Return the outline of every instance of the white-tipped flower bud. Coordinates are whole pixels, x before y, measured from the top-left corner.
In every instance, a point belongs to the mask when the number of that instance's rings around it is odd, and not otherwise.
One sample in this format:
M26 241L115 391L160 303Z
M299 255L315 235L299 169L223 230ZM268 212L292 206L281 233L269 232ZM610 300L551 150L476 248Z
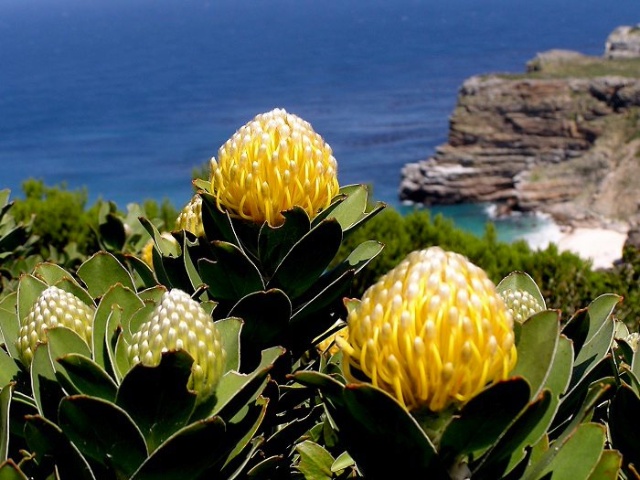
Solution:
M197 302L192 299L186 292L176 289L163 293L160 305L156 307L150 320L142 324L137 332L135 332L128 350L130 360L132 364L139 363L149 366L158 366L162 352L183 350L190 354L194 361L188 387L197 393L197 403L201 403L212 396L223 373L226 357L226 353L221 342L221 336L212 319Z

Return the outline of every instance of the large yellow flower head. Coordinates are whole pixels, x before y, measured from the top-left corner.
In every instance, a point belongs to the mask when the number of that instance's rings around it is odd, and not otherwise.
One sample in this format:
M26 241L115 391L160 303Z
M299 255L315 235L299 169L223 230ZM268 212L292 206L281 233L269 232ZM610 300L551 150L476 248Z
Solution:
M351 310L348 318L349 342L336 339L343 351L343 368L348 381L368 381L391 394L410 411L425 408L435 412L441 411L453 403L466 403L489 383L507 378L517 359L511 315L484 271L459 254L433 247L428 249L414 252L367 290L358 306Z
M309 123L282 109L276 109L259 115L242 127L219 149L218 159L211 158L211 192L216 198L218 209L227 210L231 215L258 223L268 222L271 226L278 226L285 220L281 212L299 205L312 218L320 211L328 207L333 197L338 193L337 164L330 147L313 129Z

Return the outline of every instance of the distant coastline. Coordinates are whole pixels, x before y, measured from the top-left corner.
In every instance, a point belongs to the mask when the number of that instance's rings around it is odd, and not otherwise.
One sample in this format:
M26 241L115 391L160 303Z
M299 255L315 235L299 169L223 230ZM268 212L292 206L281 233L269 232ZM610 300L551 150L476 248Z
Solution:
M563 249L580 251L598 266L609 265L621 252L627 230L640 222L640 192L630 180L640 175L637 159L640 155L640 27L619 27L608 37L603 57L587 56L574 51L556 50L541 53L528 63L526 74L478 75L466 80L460 89L456 106L451 117L448 142L438 147L434 155L426 160L403 166L399 198L428 205L476 202L493 202L499 215L507 215L511 212L545 212L559 225L556 231L547 233ZM599 253L587 252L592 243L600 244Z

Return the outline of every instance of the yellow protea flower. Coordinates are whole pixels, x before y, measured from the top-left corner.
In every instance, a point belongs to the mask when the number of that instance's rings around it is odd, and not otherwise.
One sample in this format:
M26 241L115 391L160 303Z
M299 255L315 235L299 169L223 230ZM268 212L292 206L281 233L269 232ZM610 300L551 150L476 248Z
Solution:
M282 109L276 109L259 115L242 127L219 149L218 159L211 158L211 192L216 198L218 209L228 211L231 215L258 223L266 222L272 226L280 225L285 220L281 212L297 206L304 209L311 219L320 211L328 207L333 197L338 193L337 164L330 147L312 128L309 123Z
M61 326L68 328L74 331L90 345L92 344L92 333L94 308L87 305L74 295L55 286L50 286L41 293L25 318L21 319L21 323L17 343L17 348L24 363L29 365L33 357L34 352L38 344L47 342L47 332L50 328Z
M148 265L153 269L153 249L155 245L155 242L153 238L150 238L143 247L140 254L141 259ZM168 232L161 232L161 237L177 245L176 239Z
M317 344L316 348L321 354L326 352L330 355L334 355L339 352L339 348L336 342L338 337L342 338L344 341L348 340L348 327L344 327L328 337L323 340Z
M202 199L199 195L195 195L190 201L182 210L178 216L176 222L176 228L179 230L185 230L190 232L197 236L204 236L204 230L202 220Z
M192 299L186 292L176 289L164 293L159 304L155 309L150 320L143 323L133 335L128 350L129 359L132 364L142 363L147 366L159 366L162 353L171 350L183 350L190 354L194 360L188 387L197 393L196 403L200 403L211 397L223 373L226 357L226 353L221 341L221 336L212 319L197 302Z
M153 268L153 248L155 243L153 239L149 239L143 247L141 253L141 258L149 267Z
M534 296L523 290L515 289L508 289L500 293L500 294L515 321L522 323L532 315L543 310L543 307Z
M427 408L436 413L455 403L466 403L488 384L506 378L516 363L517 355L514 343L513 321L503 301L484 271L459 254L433 247L428 249L414 252L367 290L360 303L351 310L348 317L349 335L348 343L338 338L337 342L343 350L343 367L345 375L349 381L368 381L391 394L409 410Z

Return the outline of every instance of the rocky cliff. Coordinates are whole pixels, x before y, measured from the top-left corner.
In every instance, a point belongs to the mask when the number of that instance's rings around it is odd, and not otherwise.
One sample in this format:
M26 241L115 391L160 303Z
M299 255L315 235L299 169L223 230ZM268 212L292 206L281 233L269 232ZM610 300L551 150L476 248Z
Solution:
M638 156L640 140L640 59L613 59L589 57L573 52L553 51L540 55L528 64L528 73L520 75L487 75L471 77L460 88L457 105L451 117L448 142L438 147L432 158L403 167L400 199L427 204L447 204L465 202L496 202L504 209L548 211L565 222L594 221L607 218L629 220L638 215L640 200L640 160Z

